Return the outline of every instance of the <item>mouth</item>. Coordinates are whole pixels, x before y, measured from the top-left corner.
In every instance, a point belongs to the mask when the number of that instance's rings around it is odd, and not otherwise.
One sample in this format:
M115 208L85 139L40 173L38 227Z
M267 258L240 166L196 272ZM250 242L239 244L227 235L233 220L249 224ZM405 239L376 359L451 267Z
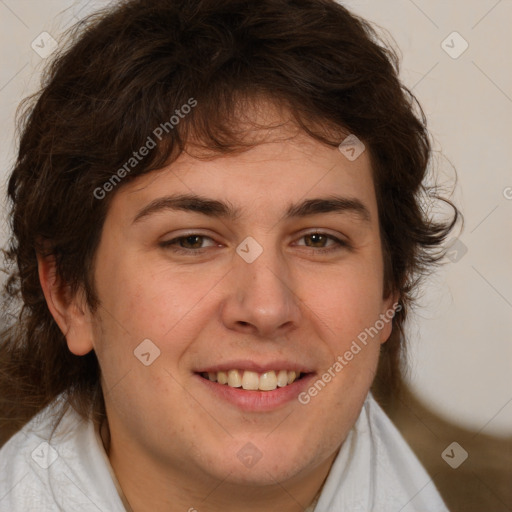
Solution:
M303 378L308 374L297 370L273 370L262 372L258 372L250 370L232 369L225 371L217 371L201 372L197 374L202 378L221 385L247 391L262 391L266 392L273 391L279 388L285 388L291 385L295 382Z
M196 368L194 373L203 390L220 403L227 403L241 411L259 413L276 411L297 403L297 396L310 385L316 374L312 367L304 366L303 364L284 359L264 362L246 358L213 365Z

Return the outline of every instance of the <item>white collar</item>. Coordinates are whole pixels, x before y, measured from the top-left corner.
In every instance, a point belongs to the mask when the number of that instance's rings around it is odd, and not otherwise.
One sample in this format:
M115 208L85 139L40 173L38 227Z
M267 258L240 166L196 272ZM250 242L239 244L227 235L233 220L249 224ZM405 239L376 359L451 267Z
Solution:
M63 402L57 401L35 417L3 446L0 452L0 493L2 509L18 512L29 510L52 510L56 507L62 510L108 510L112 512L125 512L130 510L107 457L97 426L92 420L84 421L70 407L59 424L55 427L56 407ZM339 450L323 486L317 503L312 512L436 512L448 512L432 481L394 425L369 393L362 407L359 417ZM40 458L44 464L38 464Z
M358 418L342 446L332 466L314 512L397 512L449 512L432 480L397 429L375 400L370 391L366 398Z

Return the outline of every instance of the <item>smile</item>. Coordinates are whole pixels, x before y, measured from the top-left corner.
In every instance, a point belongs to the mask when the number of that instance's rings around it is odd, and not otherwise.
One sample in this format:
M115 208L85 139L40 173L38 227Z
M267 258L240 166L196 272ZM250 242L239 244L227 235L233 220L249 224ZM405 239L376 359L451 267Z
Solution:
M202 372L200 375L204 378L222 385L226 385L233 388L239 388L250 391L272 391L276 389L285 387L300 379L303 375L298 371L276 370L267 371L262 373L249 370L243 370L233 369L228 371L208 372Z

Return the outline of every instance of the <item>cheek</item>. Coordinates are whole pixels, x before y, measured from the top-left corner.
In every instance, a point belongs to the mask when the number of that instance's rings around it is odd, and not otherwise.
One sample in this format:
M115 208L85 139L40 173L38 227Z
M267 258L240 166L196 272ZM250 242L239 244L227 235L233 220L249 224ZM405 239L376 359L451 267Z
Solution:
M306 301L314 312L325 321L326 326L330 328L331 334L335 333L340 335L338 339L344 339L355 337L363 330L370 327L378 320L382 307L382 289L381 276L367 269L348 267L326 276L319 284L317 293L311 295Z
M103 306L117 323L119 328L129 332L135 338L155 336L160 336L171 329L175 323L193 307L195 294L187 279L186 273L172 273L163 265L156 266L146 259L140 258L127 258L116 261L116 265L105 266L98 274L99 293L103 300Z
M200 276L190 270L170 271L164 264L153 265L148 261L131 261L127 259L111 269L110 273L104 272L107 277L98 289L103 302L100 311L103 328L96 341L100 363L107 377L120 378L120 373L140 364L135 358L134 353L143 342L148 339L156 346L155 353L159 351L161 356L160 362L164 361L171 367L174 363L178 364L182 355L189 347L190 341L196 338L205 324L214 314L212 298L212 286L220 279L215 272Z

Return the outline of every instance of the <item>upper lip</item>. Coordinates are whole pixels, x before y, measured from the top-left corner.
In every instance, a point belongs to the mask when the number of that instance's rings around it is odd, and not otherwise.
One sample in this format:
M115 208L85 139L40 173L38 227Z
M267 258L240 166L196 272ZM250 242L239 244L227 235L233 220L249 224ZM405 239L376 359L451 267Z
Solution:
M284 360L278 360L270 362L257 362L253 360L242 360L240 359L201 367L200 369L196 370L196 373L200 373L209 372L213 373L221 371L238 370L247 370L259 373L263 373L274 370L281 370L294 371L302 373L311 373L312 369L302 364Z

